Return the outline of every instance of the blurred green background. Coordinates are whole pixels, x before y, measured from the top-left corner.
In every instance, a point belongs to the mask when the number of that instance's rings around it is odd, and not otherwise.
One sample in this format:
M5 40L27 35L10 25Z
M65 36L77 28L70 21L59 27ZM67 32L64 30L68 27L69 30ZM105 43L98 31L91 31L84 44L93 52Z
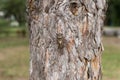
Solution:
M25 16L26 15L25 12L26 7L25 6L26 1L24 0L0 0L0 80L28 80L29 72L29 49L28 32L26 25ZM103 80L120 80L120 58L120 39L119 37L114 35L114 32L113 35L105 36L103 37L103 41L105 50L103 53L102 63L103 65ZM120 0L108 0L108 10L106 14L107 14L105 22L105 25L109 27L110 28L117 28L117 31L120 27L120 5ZM109 34L109 31L108 32Z

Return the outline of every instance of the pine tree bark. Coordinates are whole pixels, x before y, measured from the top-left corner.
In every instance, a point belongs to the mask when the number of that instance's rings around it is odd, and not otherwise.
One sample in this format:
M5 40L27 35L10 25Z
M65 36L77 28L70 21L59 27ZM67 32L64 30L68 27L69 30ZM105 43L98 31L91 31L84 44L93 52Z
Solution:
M104 22L106 5L106 1L104 0L28 0L27 5L28 16L28 20L30 36L30 79L28 80L101 80L102 75L101 68L101 56L103 49L102 43L101 40L102 29Z

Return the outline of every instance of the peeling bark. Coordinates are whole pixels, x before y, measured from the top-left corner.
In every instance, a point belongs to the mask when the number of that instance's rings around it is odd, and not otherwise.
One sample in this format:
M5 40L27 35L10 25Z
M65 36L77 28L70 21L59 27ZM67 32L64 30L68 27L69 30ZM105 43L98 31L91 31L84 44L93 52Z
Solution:
M104 23L105 13L106 1L104 0L28 0L27 5L28 16L28 20L30 36L30 79L28 80L101 80L102 75L101 68L101 57L103 49L103 48L101 40L102 28Z

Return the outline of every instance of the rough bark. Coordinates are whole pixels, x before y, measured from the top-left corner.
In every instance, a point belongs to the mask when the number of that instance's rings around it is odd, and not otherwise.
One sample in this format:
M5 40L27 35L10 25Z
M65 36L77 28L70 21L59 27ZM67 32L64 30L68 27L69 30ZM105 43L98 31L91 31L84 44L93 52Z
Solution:
M103 23L104 23L105 9L106 1L104 0L28 0L27 5L28 16L28 20L30 36L30 80L101 80L102 75L101 68L101 56L103 49L101 38Z

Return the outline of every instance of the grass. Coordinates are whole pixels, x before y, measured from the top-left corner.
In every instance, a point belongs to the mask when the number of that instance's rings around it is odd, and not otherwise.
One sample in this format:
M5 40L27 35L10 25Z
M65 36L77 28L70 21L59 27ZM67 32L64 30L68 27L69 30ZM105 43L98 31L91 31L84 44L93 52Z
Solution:
M28 70L29 64L29 55L28 44L28 40L25 38L7 38L3 39L0 39L0 80L28 80L28 76L29 72Z
M14 37L12 38L1 38L0 41L0 80L28 80L29 73L28 69L29 71L29 54L28 43L28 39L24 38L18 38L20 37L16 38ZM105 50L102 57L103 71L103 80L120 80L120 75L119 77L120 71L120 43L119 39L115 38L111 38L105 37L107 38L103 38L104 46Z
M7 48L12 47L16 47L19 46L17 47L22 46L27 46L28 44L28 39L19 37L9 37L7 38L0 38L0 48Z
M26 30L26 27L22 26L17 27L11 26L10 27L10 22L12 21L5 19L0 19L0 80L28 80L29 68L28 70L29 64L29 54L28 43L28 39L26 38L22 38L24 37L19 34L19 36L17 32L17 31L24 30Z
M120 61L119 63L120 59L120 40L119 42L120 39L114 38L105 38L103 39L104 45L105 51L104 51L102 60L103 68L103 73L104 77L103 75L103 80L120 80L120 75L119 77L120 73Z

